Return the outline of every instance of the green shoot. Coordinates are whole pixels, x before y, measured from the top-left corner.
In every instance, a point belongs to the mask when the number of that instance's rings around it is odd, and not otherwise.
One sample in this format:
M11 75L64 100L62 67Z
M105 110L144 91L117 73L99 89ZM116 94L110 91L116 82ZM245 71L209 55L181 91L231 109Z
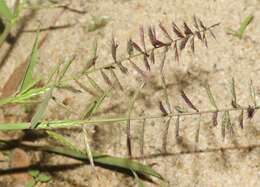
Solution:
M254 16L252 15L250 15L246 17L240 24L240 28L236 31L234 31L230 29L230 33L228 34L232 34L234 36L239 37L237 38L242 39L245 32L248 26L253 20Z
M29 88L31 88L34 83L35 85L35 82L33 78L33 71L35 67L38 62L38 47L39 41L38 43L39 33L37 33L36 36L32 50L31 54L26 71L26 72L22 81L20 88L20 93L26 92Z

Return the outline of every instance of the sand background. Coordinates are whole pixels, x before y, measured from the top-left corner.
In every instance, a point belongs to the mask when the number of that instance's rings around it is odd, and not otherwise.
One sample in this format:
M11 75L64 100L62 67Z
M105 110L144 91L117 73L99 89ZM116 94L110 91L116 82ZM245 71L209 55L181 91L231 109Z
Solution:
M214 29L217 40L208 37L208 50L199 41L195 41L195 55L188 49L183 52L179 64L175 61L172 49L167 55L165 69L165 75L172 107L179 105L186 106L178 92L178 87L182 86L196 106L201 110L213 109L202 85L205 81L209 82L219 108L230 107L231 94L228 87L233 76L236 81L238 103L244 106L252 105L249 92L249 83L252 78L259 100L260 42L260 0L254 0L214 0L203 1L195 0L175 0L167 1L149 0L117 0L96 1L79 0L71 2L69 6L87 12L83 14L66 11L55 25L74 24L69 28L51 31L47 40L40 51L40 61L36 72L45 77L56 64L75 55L76 59L67 76L74 76L83 67L90 55L93 42L98 39L98 56L97 67L113 62L110 50L112 32L119 44L118 57L126 57L126 42L130 37L139 43L139 29L141 25L146 29L151 25L155 25L156 29L161 21L169 31L172 20L179 25L184 21L191 25L193 14L201 19L207 26L220 22L220 26ZM168 155L164 155L162 149L162 142L166 119L145 120L144 146L145 164L154 164L153 168L165 177L167 186L260 186L260 148L260 129L258 111L252 120L246 119L244 130L239 129L237 121L238 112L230 112L231 119L234 124L235 137L227 136L223 143L220 125L212 128L211 115L203 115L201 119L201 126L199 143L195 143L195 135L198 123L198 116L184 117L180 119L180 133L183 143L178 145L174 137L175 128L173 119L169 128L167 147ZM48 185L37 186L135 186L134 181L130 177L101 168L97 168L98 177L93 176L90 166L84 165L75 169L53 173L53 181ZM119 123L105 126L99 125L88 127L88 131L91 137L91 144L94 148L103 152L118 156L127 156L125 126ZM112 94L108 97L95 117L122 116L127 112L128 98L140 84L140 76L126 62L129 72L127 76L116 70L125 91L113 90ZM160 50L156 54L156 64L151 66L151 80L144 88L138 98L132 116L147 116L161 114L157 102L164 100L162 85L159 73L159 64L162 57ZM34 33L22 33L10 55L0 70L0 86L2 87L16 67L28 56L33 43ZM58 90L53 94L59 101L68 100L69 106L77 112L84 110L92 97L86 93L73 93L67 90ZM42 9L30 18L26 25L25 30L35 28L39 22L45 27L50 26L52 18L59 13L61 9ZM28 119L28 115L23 108L10 107L0 110L2 121L16 121ZM227 34L229 28L238 29L240 22L249 14L254 15L254 19L247 30L245 36L242 40ZM78 118L77 114L70 113L51 102L45 119L51 119ZM133 153L135 157L140 157L140 142L142 127L142 121L133 121L131 130L133 142ZM45 163L57 164L62 163L75 163L75 161L58 156L40 155L29 154L35 160L43 159ZM84 147L82 135L78 129L60 131L80 146ZM87 31L94 17L105 17L108 21L107 25L93 32ZM94 73L90 76L97 81L103 88L107 88L99 73ZM5 43L0 52L2 58L9 46ZM140 59L136 58L135 62L143 66ZM158 37L164 39L162 33L158 32ZM147 182L146 186L158 186ZM80 80L88 85L87 79ZM70 82L77 88L74 82ZM9 179L2 177L4 181Z

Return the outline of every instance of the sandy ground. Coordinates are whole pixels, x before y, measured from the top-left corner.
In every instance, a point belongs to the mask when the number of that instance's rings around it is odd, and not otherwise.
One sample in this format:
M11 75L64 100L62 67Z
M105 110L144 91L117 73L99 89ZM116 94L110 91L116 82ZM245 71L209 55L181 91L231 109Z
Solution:
M78 14L74 12L68 11L61 17L56 25L71 23L77 23L72 27L59 30L51 31L48 39L40 51L40 62L37 70L44 78L54 66L61 61L76 54L76 60L69 72L68 76L77 73L84 65L90 54L93 41L98 39L98 56L97 67L113 62L110 50L112 32L119 43L119 57L126 57L126 42L130 37L139 43L139 28L142 24L146 28L151 25L158 25L161 21L169 31L172 20L180 25L184 21L191 25L193 14L202 20L207 26L220 22L220 26L214 29L217 41L208 36L208 50L199 41L195 41L195 55L188 49L182 53L180 63L175 62L172 50L167 54L165 72L166 81L169 85L168 90L172 107L179 105L186 106L178 92L178 86L185 87L186 93L200 110L206 110L213 109L202 86L203 82L208 81L219 108L230 107L231 94L229 85L233 76L236 80L237 96L240 105L247 106L252 104L249 92L249 83L251 78L257 90L260 90L259 84L260 34L259 24L260 20L260 0L241 0L237 1L225 0L205 1L195 0L149 1L141 0L95 1L79 0L74 2L69 6L81 10L86 10L86 14ZM202 115L199 142L195 143L195 135L199 120L198 116L181 117L180 122L180 135L182 139L182 143L178 145L175 139L175 119L172 119L169 129L167 144L167 155L163 154L162 145L166 119L150 120L145 120L144 146L145 164L154 164L153 168L165 177L167 186L260 186L260 149L256 145L260 145L260 129L258 112L252 120L246 119L244 130L239 129L237 121L238 112L230 112L231 120L234 124L235 136L228 136L222 141L220 125L212 128L211 115ZM100 168L97 169L98 177L94 176L89 166L83 166L76 169L53 173L53 180L49 186L135 186L133 180L129 177ZM125 125L120 123L107 126L98 125L88 128L93 147L105 153L120 156L127 156ZM158 69L162 56L160 50L156 55L156 64L151 67L151 80L142 90L138 98L132 116L147 116L161 114L157 103L164 99L162 85ZM128 64L129 70L129 75L125 75L116 70L125 91L115 90L105 101L96 117L121 116L127 112L128 97L139 86L140 77ZM8 77L12 72L30 52L32 46L34 34L23 32L10 56L0 70L0 86L3 86ZM53 94L60 101L67 99L70 107L82 112L92 96L86 93L75 93L65 90L58 90ZM40 21L43 27L49 26L53 17L60 11L58 8L39 11L28 23L25 29L32 29ZM243 18L250 14L254 15L253 23L248 27L245 38L241 40L227 34L228 28L237 29ZM142 127L142 121L132 121L133 155L140 158L140 142ZM76 118L76 114L71 114L51 102L45 119L53 119ZM86 31L94 17L105 17L109 20L106 26L93 32ZM74 163L75 161L56 156L43 155L45 162L53 164L64 163ZM82 137L78 130L65 130L62 132L76 142L83 142L80 146L84 146ZM11 110L1 110L2 115L14 116L18 120L24 119L26 115L24 111ZM99 73L94 73L90 76L99 82L102 88L107 88ZM9 48L5 43L0 55L4 56L4 48ZM133 61L142 64L141 60L137 58ZM147 182L145 186L157 186ZM164 37L158 32L159 39ZM80 81L87 83L87 78Z

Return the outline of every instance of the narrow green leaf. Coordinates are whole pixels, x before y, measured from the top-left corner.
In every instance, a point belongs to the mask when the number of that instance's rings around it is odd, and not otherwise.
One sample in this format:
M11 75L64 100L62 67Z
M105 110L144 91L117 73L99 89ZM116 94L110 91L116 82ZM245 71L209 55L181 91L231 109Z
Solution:
M215 109L217 110L218 108L216 104L215 100L210 89L210 87L208 83L205 83L204 87L206 90L208 97L210 101L210 102Z
M246 29L248 26L252 21L254 17L252 16L254 15L250 15L248 16L241 22L239 30L234 34L240 38L240 39L242 38L244 34Z
M12 12L7 5L5 0L0 0L0 16L4 21L11 22L13 18L14 17Z
M100 164L117 168L125 169L127 170L136 172L137 174L153 176L159 178L159 179L163 179L163 177L149 166L140 163L136 161L125 158L116 157L105 154L101 154L96 152L92 150L94 162ZM82 152L78 152L74 150L72 150L66 147L67 148L56 146L34 146L34 148L35 148L42 151L54 153L65 156L74 158L80 160L87 161L89 160L87 154Z
M35 66L38 62L38 47L39 41L38 43L39 33L37 32L36 36L32 50L28 64L25 74L20 87L20 93L25 91L28 90L28 87L31 87L32 84L36 82L33 79L33 71L35 67Z
M148 166L142 164L138 162L124 158L115 157L104 154L97 153L96 151L91 150L91 154L94 162L96 163L103 164L110 166L118 167L122 168L139 173L139 174L155 176L156 177L162 179L162 176ZM50 146L38 147L43 151L51 152L71 157L81 160L89 160L89 158L88 154L83 151L78 150L75 146L65 139L63 136L52 131L47 131L48 135L50 135L53 139L66 146L66 148L62 147L58 147Z
M45 112L48 105L48 103L52 96L53 88L54 90L54 84L46 94L44 99L43 100L38 106L36 110L36 112L32 118L31 123L31 128L36 128L38 123L42 120L43 117Z
M86 111L83 112L81 116L81 119L87 119L91 118L91 116L95 113L102 103L108 94L110 93L111 89L107 90L107 91L103 93L103 95L96 97L94 101L89 105L87 107Z
M0 106L2 105L14 103L29 103L30 101L30 99L35 98L33 97L39 96L47 92L49 89L48 87L45 87L41 88L35 88L31 89L28 91L24 93L19 94L15 96L11 96L7 98L0 99Z
M109 125L115 122L126 122L128 118L126 117L119 117L117 118L100 119L90 120L89 119L83 120L60 120L48 121L42 122L38 124L37 129L56 129L60 128L77 127L83 125L88 125L100 123ZM15 123L0 123L0 131L15 130L19 130L30 129L31 127L31 123L23 122L17 122Z

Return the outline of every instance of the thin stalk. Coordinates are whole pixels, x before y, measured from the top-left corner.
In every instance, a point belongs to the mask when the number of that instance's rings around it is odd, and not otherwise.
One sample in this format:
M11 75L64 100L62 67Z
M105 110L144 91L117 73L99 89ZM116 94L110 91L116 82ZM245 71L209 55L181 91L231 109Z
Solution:
M105 119L82 120L65 120L49 121L45 121L41 122L37 125L37 129L46 129L65 128L74 127L84 125L90 125L103 123L109 125L110 123L119 122L125 122L129 119L128 115L127 117L121 117ZM237 111L246 110L249 108L247 107L242 107L240 108L230 108L214 110L208 110L196 112L175 113L170 113L166 116L158 115L151 116L131 117L131 119L129 120L136 121L152 119L160 119L170 117L187 116L194 115L211 114L215 112L224 112ZM0 131L9 130L18 130L29 129L31 124L26 122L21 122L23 123L1 123L0 126ZM260 106L257 106L252 109L256 110L260 109Z

